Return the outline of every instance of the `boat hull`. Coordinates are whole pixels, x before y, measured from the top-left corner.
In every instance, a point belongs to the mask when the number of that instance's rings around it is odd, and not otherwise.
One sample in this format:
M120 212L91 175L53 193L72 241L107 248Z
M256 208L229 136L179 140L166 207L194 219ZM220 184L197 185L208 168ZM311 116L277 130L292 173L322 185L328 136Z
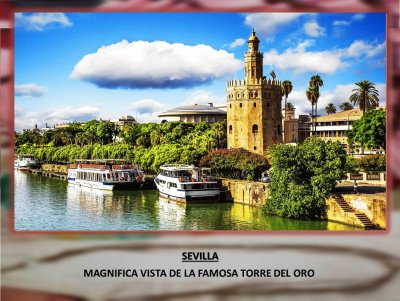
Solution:
M166 199L173 200L178 202L187 203L199 203L218 202L220 198L220 193L219 189L199 190L194 191L188 190L171 190L163 189L163 187L157 186L160 196Z
M106 190L139 190L143 186L144 182L120 182L116 183L108 182L101 182L89 181L72 179L68 179L68 183L76 185L95 189Z

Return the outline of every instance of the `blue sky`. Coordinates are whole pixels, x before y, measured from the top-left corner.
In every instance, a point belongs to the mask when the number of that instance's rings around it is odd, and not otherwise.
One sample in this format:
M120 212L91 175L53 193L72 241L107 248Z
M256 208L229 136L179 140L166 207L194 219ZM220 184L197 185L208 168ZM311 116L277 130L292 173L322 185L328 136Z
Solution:
M17 131L32 127L36 123L40 126L76 120L83 121L95 118L114 119L121 115L133 115L140 122L159 121L157 114L172 107L184 104L204 104L211 102L217 105L224 105L226 100L225 91L227 79L243 79L243 55L247 48L247 40L253 27L261 41L260 49L264 54L264 74L268 77L272 69L279 80L292 80L294 89L287 99L295 105L297 114L309 113L311 107L304 96L311 75L319 74L324 80L319 106L321 115L326 104L332 102L338 105L349 98L355 82L366 79L373 81L379 90L383 106L386 101L386 17L383 13L352 14L348 13L335 14L327 13L310 14L290 13L47 13L17 13L15 17L15 126Z

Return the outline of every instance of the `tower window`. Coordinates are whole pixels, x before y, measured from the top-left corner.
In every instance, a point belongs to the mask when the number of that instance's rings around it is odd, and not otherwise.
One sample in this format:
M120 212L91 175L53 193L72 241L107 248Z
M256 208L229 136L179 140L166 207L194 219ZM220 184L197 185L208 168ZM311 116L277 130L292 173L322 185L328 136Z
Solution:
M254 146L254 150L257 150L257 148L258 147Z
M230 108L232 108L232 104L230 104Z
M253 134L258 133L258 125L256 124L255 123L252 127L252 132Z
M238 98L240 98L240 94L238 92L237 97Z
M256 107L256 102L255 103L254 101L253 106Z
M229 128L229 134L232 134L232 125L230 125Z
M242 103L239 104L240 108L242 107Z
M242 93L242 97L244 98L245 97L245 93Z
M277 129L278 133L281 133L281 129L280 125L277 125Z
M254 98L255 96L257 99L258 95L258 92L255 92L254 94Z

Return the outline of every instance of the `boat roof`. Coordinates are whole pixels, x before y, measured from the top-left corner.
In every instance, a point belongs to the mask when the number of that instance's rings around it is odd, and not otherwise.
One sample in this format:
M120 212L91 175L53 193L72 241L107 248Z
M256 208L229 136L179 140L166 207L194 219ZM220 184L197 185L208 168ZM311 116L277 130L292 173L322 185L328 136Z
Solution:
M87 163L108 164L131 164L131 161L124 159L78 159L74 161L77 163Z
M182 164L168 164L170 165L166 165L160 166L160 169L165 170L175 171L178 170L210 170L210 168L202 168L196 167L192 165Z

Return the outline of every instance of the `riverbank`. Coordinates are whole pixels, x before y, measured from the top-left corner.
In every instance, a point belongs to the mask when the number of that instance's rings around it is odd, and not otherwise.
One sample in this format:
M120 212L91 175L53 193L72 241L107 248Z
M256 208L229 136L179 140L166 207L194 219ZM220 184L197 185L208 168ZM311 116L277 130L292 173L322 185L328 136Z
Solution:
M259 208L249 205L230 202L222 202L210 204L180 204L160 198L157 190L153 189L133 191L106 191L71 185L67 185L65 181L56 178L42 176L27 172L15 172L15 230L40 230L59 231L63 230L118 231L193 230L212 231L216 230L257 231L283 230L288 231L300 230L337 231L351 231L360 229L355 227L328 221L312 221L294 220L267 215Z
M334 192L326 200L326 206L325 215L322 219L366 229L386 229L386 187L382 185L363 184L359 184L358 189L358 193L354 193L353 184L346 182L339 183ZM267 183L228 179L221 179L221 183L226 199L236 203L244 204L260 208L260 209L267 203L269 195Z

